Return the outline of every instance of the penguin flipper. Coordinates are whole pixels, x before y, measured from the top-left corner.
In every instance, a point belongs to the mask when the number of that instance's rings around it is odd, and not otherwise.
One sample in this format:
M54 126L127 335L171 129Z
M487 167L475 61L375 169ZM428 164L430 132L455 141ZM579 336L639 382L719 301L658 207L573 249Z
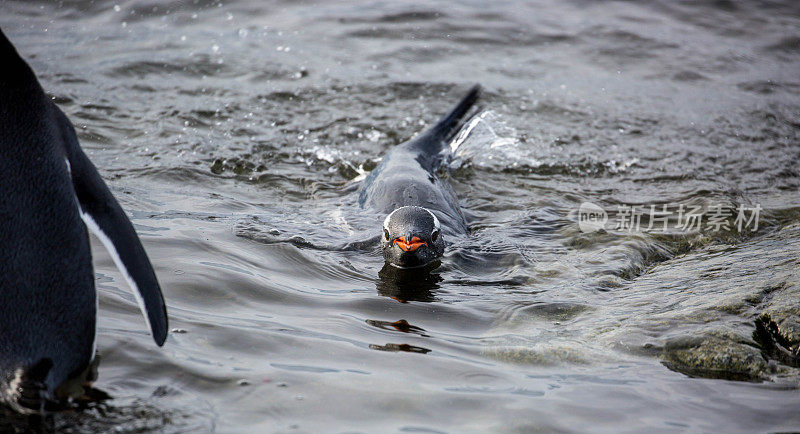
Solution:
M475 84L453 109L449 113L442 117L432 129L432 133L441 140L449 142L458 131L462 124L462 120L478 100L482 92L482 88L480 84Z
M65 133L66 152L73 185L79 204L81 216L86 226L101 240L130 286L139 305L156 343L160 346L165 342L168 329L168 322L165 303L159 284L151 264L131 222L102 179L94 166L79 146L73 129L66 117L58 108L54 106Z
M442 151L442 148L447 145L459 131L463 124L463 120L480 98L482 88L479 84L475 84L468 92L448 113L438 120L436 124L428 130L411 141L407 142L409 146L426 155L435 155Z

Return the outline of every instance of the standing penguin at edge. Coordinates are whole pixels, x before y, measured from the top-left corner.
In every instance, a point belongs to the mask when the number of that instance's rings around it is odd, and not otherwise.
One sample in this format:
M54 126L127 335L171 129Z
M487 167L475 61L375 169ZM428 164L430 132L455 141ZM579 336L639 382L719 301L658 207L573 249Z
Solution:
M436 173L448 156L448 144L463 125L462 121L479 98L481 90L480 85L475 85L455 107L432 127L418 136L395 147L386 154L379 165L367 176L359 192L359 203L362 208L368 207L382 213L388 214L383 222L381 248L385 261L398 269L423 267L435 261L443 255L445 248L444 235L455 236L468 233L468 226L460 207L455 193L449 183L440 179Z
M32 71L0 29L0 56L3 66L0 70L0 401L23 413L43 411L47 404L72 397L81 386L75 382L92 381L90 368L95 356L97 307L97 298L87 227L99 237L134 292L156 343L161 347L166 339L168 327L165 303L153 269L130 221L80 147L73 126L64 114L45 94Z

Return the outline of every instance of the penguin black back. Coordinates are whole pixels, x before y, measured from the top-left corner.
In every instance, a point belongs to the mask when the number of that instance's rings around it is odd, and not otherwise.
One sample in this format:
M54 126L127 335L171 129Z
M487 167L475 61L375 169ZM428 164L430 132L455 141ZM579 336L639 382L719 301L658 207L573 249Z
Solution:
M80 148L72 125L60 109L46 96L33 72L0 29L0 57L4 66L0 71L0 217L0 374L0 399L23 411L36 409L33 399L23 390L26 384L39 384L42 400L52 399L59 385L85 371L94 357L97 300L87 227L91 226L109 250L142 304L154 338L159 345L163 344L167 330L166 310L159 285L151 266L131 224L91 163Z

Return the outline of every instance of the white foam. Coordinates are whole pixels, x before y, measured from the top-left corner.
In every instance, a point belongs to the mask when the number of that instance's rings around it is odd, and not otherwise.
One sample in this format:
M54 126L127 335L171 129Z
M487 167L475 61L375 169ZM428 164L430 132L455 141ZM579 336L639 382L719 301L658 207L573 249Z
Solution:
M462 129L457 138L450 145L452 153L455 153L459 146L464 142L471 132L484 118L487 112L484 112L479 115L474 117L467 126L467 127Z

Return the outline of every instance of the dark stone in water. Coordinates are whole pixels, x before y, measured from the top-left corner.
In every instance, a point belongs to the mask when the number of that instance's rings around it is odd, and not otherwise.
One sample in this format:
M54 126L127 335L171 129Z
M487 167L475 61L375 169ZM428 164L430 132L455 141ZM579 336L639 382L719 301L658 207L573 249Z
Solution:
M669 368L690 376L735 380L756 381L764 379L763 373L768 369L768 362L763 358L759 349L745 343L731 341L730 337L726 336L707 335L702 337L684 337L668 341L664 349L664 358L663 363Z

